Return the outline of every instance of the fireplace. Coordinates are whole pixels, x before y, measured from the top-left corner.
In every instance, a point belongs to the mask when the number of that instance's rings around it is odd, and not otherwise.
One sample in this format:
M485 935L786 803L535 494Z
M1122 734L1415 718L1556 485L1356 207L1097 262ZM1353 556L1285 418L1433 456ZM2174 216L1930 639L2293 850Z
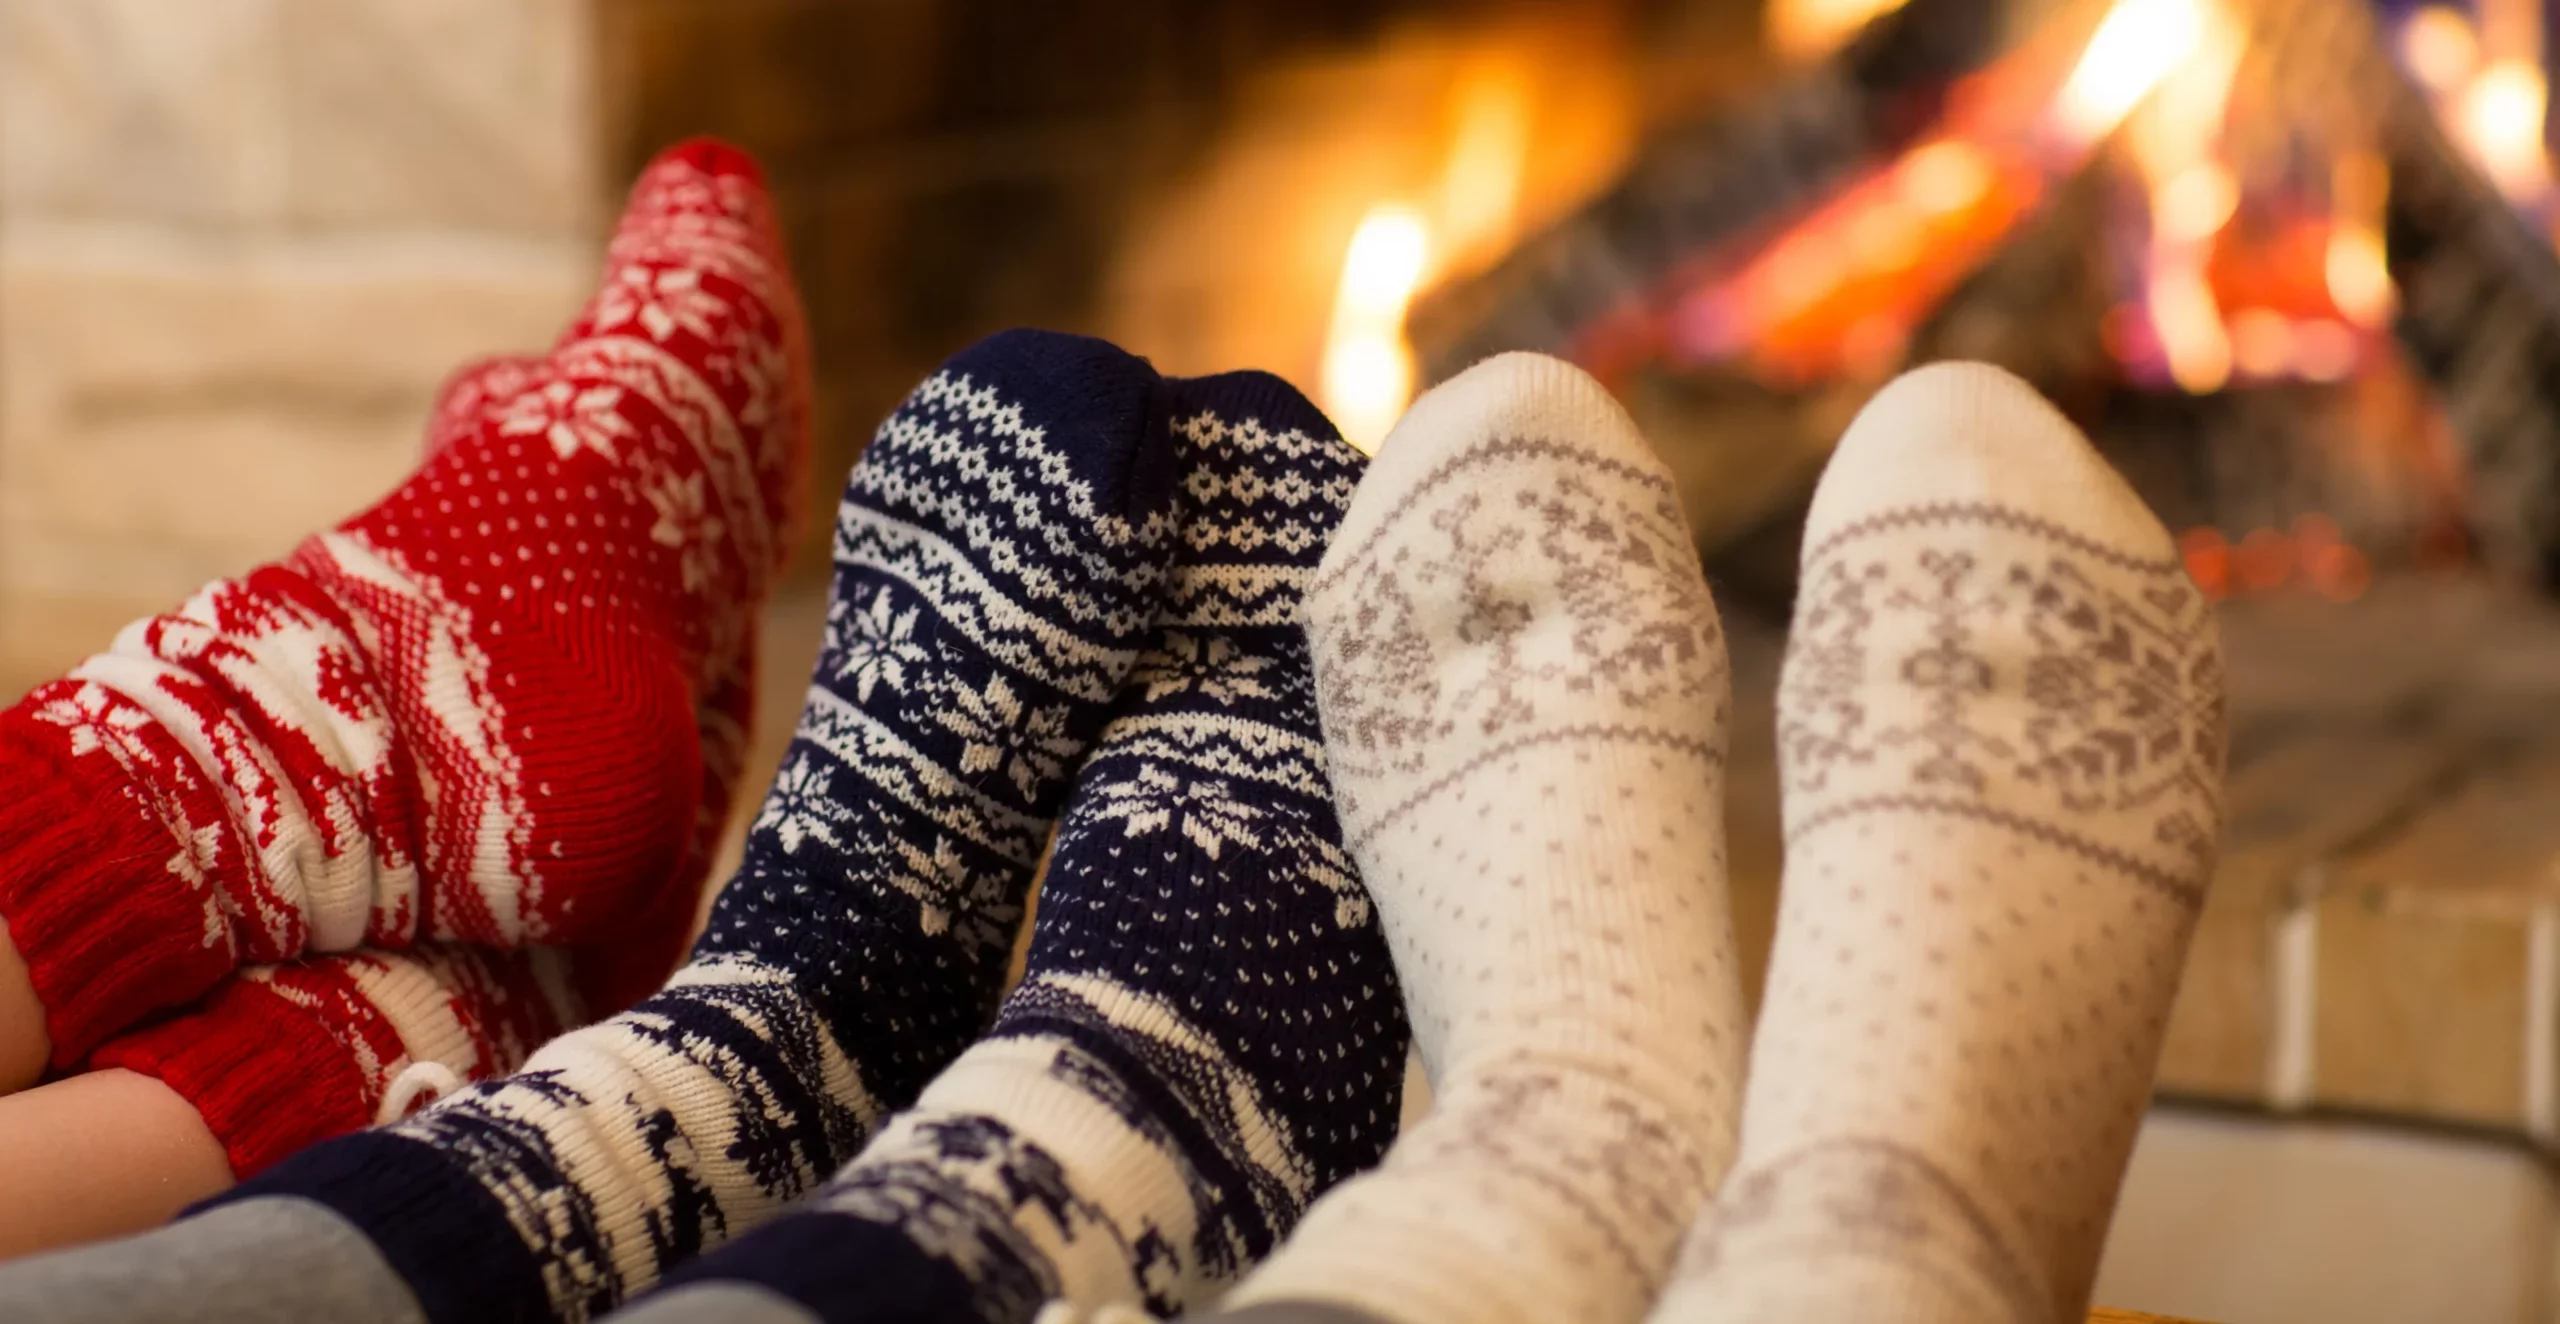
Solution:
M1915 360L1985 358L2023 374L2084 425L2179 534L2191 571L2225 603L2235 718L2227 857L2170 1037L2163 1092L2262 1113L2379 1115L2551 1149L2560 1127L2560 620L2548 598L2560 547L2560 296L2537 4L2343 0L1058 0L245 0L176 12L154 0L0 0L0 659L21 682L68 664L123 620L250 562L403 470L436 377L466 353L532 345L580 294L608 202L651 151L692 131L729 135L769 163L814 321L820 388L813 513L899 393L979 334L1026 322L1112 336L1177 374L1257 365L1289 376L1372 446L1413 391L1501 348L1565 353L1606 376L1674 466L1729 624L1738 666L1730 861L1752 977L1767 946L1781 864L1770 706L1805 498L1840 429L1882 379ZM769 625L759 779L779 756L818 636L824 517ZM418 329L397 345L332 332L395 319ZM124 484L111 502L79 478L110 464Z

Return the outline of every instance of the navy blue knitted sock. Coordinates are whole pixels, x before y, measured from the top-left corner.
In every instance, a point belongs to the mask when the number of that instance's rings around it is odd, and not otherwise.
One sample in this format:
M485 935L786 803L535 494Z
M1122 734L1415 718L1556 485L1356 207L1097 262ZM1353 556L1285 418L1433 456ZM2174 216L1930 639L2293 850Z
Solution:
M1173 383L1185 502L1182 539L1156 641L1139 663L1062 819L1023 978L991 1028L804 1211L689 1266L670 1281L745 1281L780 1292L831 1320L1029 1321L1049 1301L1167 1313L1207 1301L1269 1251L1320 1191L1377 1161L1396 1126L1407 1033L1388 954L1339 837L1298 604L1363 464L1301 396L1261 373Z
M996 337L955 358L889 417L849 480L836 531L837 572L827 639L796 737L690 966L634 1011L552 1042L514 1077L459 1093L403 1124L311 1149L227 1198L293 1195L327 1204L369 1237L436 1321L582 1317L609 1308L701 1249L767 1218L836 1169L978 1034L994 1007L1030 874L1075 770L1152 631L1174 542L1175 479L1165 385L1144 363L1095 340L1021 331Z

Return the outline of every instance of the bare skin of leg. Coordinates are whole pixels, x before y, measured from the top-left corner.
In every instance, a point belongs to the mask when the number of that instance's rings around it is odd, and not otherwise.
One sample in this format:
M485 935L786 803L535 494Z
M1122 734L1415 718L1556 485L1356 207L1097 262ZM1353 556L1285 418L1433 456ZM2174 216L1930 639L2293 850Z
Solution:
M27 968L9 937L6 921L0 921L0 1095L10 1094L34 1084L42 1076L51 1052L44 1010L35 993Z
M111 1068L71 1077L0 1099L0 1174L6 1174L7 1199L0 1199L0 1259L136 1233L160 1225L188 1205L226 1190L235 1182L222 1146L190 1104L155 1078Z

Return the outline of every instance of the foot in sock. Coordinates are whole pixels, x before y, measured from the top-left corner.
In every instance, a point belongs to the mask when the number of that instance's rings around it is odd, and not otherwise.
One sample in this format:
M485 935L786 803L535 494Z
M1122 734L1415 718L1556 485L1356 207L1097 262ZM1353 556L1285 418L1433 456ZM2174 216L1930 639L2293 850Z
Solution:
M1684 1250L1680 1276L1655 1318L1670 1322L1855 1318L2061 1324L2081 1319L2218 839L2224 730L2215 622L2156 519L2063 418L2014 377L1980 365L1939 365L1905 376L1871 402L1839 446L1813 502L1778 712L1788 852L1777 938L1753 1056L1738 1165Z
M307 1149L217 1203L222 1227L267 1223L254 1210L323 1210L375 1256L361 1273L342 1263L305 1266L313 1282L341 1273L405 1284L428 1320L585 1319L612 1307L684 1259L761 1222L821 1183L978 1034L994 1009L1030 876L1073 773L1147 639L1173 546L1174 478L1160 382L1144 363L1094 340L1012 332L960 354L886 421L848 481L836 528L837 571L828 631L798 731L690 965L634 1010L552 1041L513 1078L460 1091L402 1123ZM0 1272L1 1296L49 1291L32 1270ZM304 1265L299 1247L275 1247L282 1263ZM166 1318L198 1318L177 1294Z
M807 377L799 315L755 166L733 150L702 142L673 150L645 172L608 253L608 282L546 359L482 364L444 393L420 469L375 507L265 567L204 589L177 612L129 626L111 647L1 714L0 915L29 968L58 1063L68 1064L145 1014L193 999L241 964L428 939L592 947L580 980L607 1006L654 987L675 960L708 857L702 824L726 787L705 785L735 745L754 618L782 558L804 447Z
M1599 384L1567 364L1525 353L1488 360L1424 396L1388 438L1325 562L1307 610L1332 776L1351 851L1376 900L1434 1091L1433 1111L1399 1139L1382 1166L1318 1203L1294 1238L1229 1300L1248 1318L1371 1317L1386 1321L1637 1320L1669 1272L1683 1229L1728 1162L1746 1031L1725 881L1722 785L1729 680L1720 626L1666 470Z
M310 1144L404 1116L429 1097L515 1070L535 1048L587 1019L558 951L538 948L498 951L451 943L424 943L403 952L362 950L245 969L222 982L201 1004L112 1038L89 1057L86 1068L124 1068L158 1079L194 1108L223 1147L235 1177L248 1178Z
M635 1322L707 1300L727 1311L748 1291L837 1321L902 1319L1027 1324L1042 1310L1171 1312L1208 1303L1284 1237L1316 1194L1376 1161L1396 1126L1406 1038L1388 953L1339 837L1299 613L1302 594L1359 475L1361 460L1306 401L1274 377L1245 373L1173 384L1188 509L1159 634L1133 675L1060 824L1021 981L988 1031L808 1207L679 1271L664 1303L634 1308Z

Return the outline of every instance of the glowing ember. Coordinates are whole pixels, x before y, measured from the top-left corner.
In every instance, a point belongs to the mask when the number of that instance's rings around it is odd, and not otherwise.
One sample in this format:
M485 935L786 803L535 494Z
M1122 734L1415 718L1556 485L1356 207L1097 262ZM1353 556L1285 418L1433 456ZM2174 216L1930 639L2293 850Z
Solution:
M2219 390L2231 378L2238 349L2289 358L2290 344L2275 355L2277 338L2290 341L2290 327L2278 332L2262 322L2254 344L2236 347L2209 274L2216 239L2238 208L2239 183L2219 154L2225 115L2245 43L2220 10L2198 11L2181 47L2181 64L2156 78L2158 97L2145 104L2127 133L2131 155L2148 188L2151 223L2144 301L2171 380L2191 393ZM2240 368L2251 371L2250 353L2240 353Z
M2208 15L2204 0L2121 0L2101 22L2064 87L2058 105L2059 124L2077 144L2093 143L2111 133L2158 84L2190 57L2206 34Z
M1958 213L1975 204L1994 185L1994 169L1980 149L1959 140L1949 139L1931 142L1912 150L1903 160L1898 171L1903 199L1923 214L1934 217Z
M1531 134L1532 108L1527 76L1519 64L1507 58L1481 62L1456 92L1457 127L1441 182L1434 228L1440 252L1433 260L1436 267L1463 267L1506 248L1512 243Z
M2263 307L2252 307L2236 311L2229 320L2229 338L2233 363L2240 373L2251 377L2272 378L2289 371L2294 358L2296 337L2292 321L2279 312Z
M1771 46L1790 60L1812 60L1830 53L1876 17L1900 8L1906 0L1774 0L1767 10L1767 30Z
M2296 518L2287 529L2261 528L2250 531L2235 546L2216 528L2193 528L2178 537L2179 550L2189 575L2209 597L2220 600L2244 593L2267 593L2297 584L2331 600L2344 602L2358 597L2371 585L2371 563L2363 552L2345 541L2336 522L2323 514L2309 513Z
M2232 217L2239 200L2239 186L2230 169L2218 161L2206 160L2189 165L2162 183L2153 197L2154 222L2165 239L2197 243L2214 237Z
M1322 366L1323 407L1350 442L1372 454L1412 396L1415 368L1403 334L1404 315L1422 280L1429 255L1428 233L1422 217L1411 208L1389 204L1373 208L1357 227L1346 256Z
M2232 347L2215 298L2199 264L2179 254L2159 254L2145 286L2146 303L2173 381L2187 392L2201 394L2217 390L2227 383L2233 366Z
M2541 70L2528 60L2510 59L2492 64L2469 83L2456 100L2455 121L2464 144L2503 194L2518 201L2538 198L2551 188L2552 177L2542 138L2548 88Z
M2324 262L2325 283L2333 304L2348 321L2369 331L2384 327L2397 306L2397 292L2389 273L2381 221L2388 188L2388 167L2372 152L2351 152L2341 157L2333 170L2333 219Z
M2426 88L2440 95L2450 95L2471 77L2479 62L2479 40L2467 16L2449 7L2435 5L2421 9L2410 18L2400 33L2400 51L2413 76Z

